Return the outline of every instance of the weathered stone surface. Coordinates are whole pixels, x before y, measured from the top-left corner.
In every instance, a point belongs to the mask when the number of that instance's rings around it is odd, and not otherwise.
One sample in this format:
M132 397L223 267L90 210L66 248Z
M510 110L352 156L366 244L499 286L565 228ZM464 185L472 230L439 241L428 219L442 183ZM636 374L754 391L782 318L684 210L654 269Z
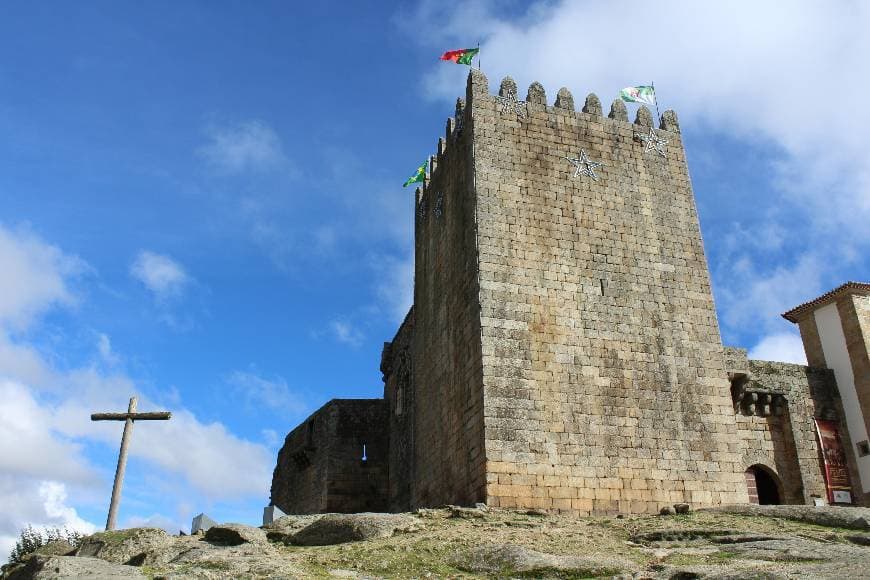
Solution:
M870 546L870 534L854 534L845 536L845 539L855 544L863 546Z
M628 122L628 115L626 106L624 102L620 99L616 99L612 102L610 111L608 117L613 120Z
M251 544L264 543L267 541L266 532L262 529L240 524L230 523L211 527L206 531L205 536L206 541L214 544L232 546L240 545L246 543L253 543Z
M533 82L528 89L526 100L528 103L546 106L547 102L546 93L544 87L538 82Z
M518 98L517 85L515 81L509 76L507 76L501 81L499 91L499 96L504 97L508 97L509 95L513 95Z
M291 544L293 535L309 525L324 516L321 514L313 514L311 515L295 515L283 516L271 523L262 527L269 541L277 542L287 544Z
M555 103L555 107L571 111L575 111L575 106L573 96L571 92L567 88L563 87L558 91Z
M388 449L387 408L383 399L337 399L329 402L307 419L287 436L278 456L271 487L271 503L288 514L335 512L386 511L388 507ZM362 461L364 444L366 448L366 460Z
M476 518L484 518L486 515L486 510L478 508L470 508L455 506L450 506L450 518L457 518L471 519Z
M57 541L52 541L38 548L33 552L36 554L51 556L63 556L72 554L77 549L65 540L55 540Z
M42 555L36 555L28 560L26 564L15 569L7 576L8 580L55 580L77 578L97 578L107 580L130 578L141 578L145 577L139 568L132 566L118 564L92 557L52 556Z
M246 542L236 545L212 543L199 536L167 536L167 543L148 553L150 562L142 572L151 577L173 579L273 578L340 577L370 578L389 577L461 577L469 572L486 577L534 577L559 578L621 573L616 577L653 580L697 578L848 578L852 580L869 575L870 549L849 539L867 534L794 521L731 514L711 510L695 511L680 517L636 516L587 518L488 508L483 518L451 518L452 508L424 510L430 516L413 537L384 537L376 533L370 543L353 546L284 546L269 542ZM139 569L128 566L106 569L91 557L56 557L58 569L73 570L62 577L135 577ZM286 531L324 519L322 515L289 516L275 522ZM419 519L408 514L365 514L369 516L405 517L416 527ZM11 572L19 578L34 577L21 566ZM79 560L82 568L72 569L69 560Z
M652 115L649 109L644 105L643 105L638 108L634 124L644 127L653 127L653 120Z
M676 503L673 507L677 514L685 514L690 512L691 506L687 503Z
M715 511L746 515L773 517L794 520L818 525L861 530L870 530L870 508L854 507L825 506L783 505L727 505L708 509Z
M588 577L611 576L630 570L634 567L630 562L615 558L608 559L577 556L561 556L539 552L525 547L513 544L484 545L475 549L465 558L457 560L458 567L469 571L500 576L509 576L520 573L524 576L551 577L562 577L567 574L571 577Z
M600 116L602 115L602 108L601 103L598 97L594 93L590 93L586 98L583 109L582 108L583 112L593 115Z
M397 531L411 530L417 527L417 523L415 519L406 515L398 514L386 514L364 513L360 514L326 514L292 536L292 544L309 546L320 545L328 545L390 537Z
M155 528L135 528L123 530L101 532L85 537L75 553L76 557L96 557L106 561L121 564L141 565L154 562L153 554L165 549L170 543L170 537L164 530Z
M680 132L680 128L678 120L676 113L672 110L666 110L662 115L660 123L660 128L664 130L673 132L678 133Z

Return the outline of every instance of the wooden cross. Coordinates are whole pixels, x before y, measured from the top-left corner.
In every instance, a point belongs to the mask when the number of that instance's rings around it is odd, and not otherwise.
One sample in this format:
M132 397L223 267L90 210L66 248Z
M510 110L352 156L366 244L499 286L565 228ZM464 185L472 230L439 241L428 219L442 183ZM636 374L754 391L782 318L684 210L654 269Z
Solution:
M108 420L125 421L118 461L113 487L109 511L106 526L107 531L115 529L117 512L126 465L127 453L132 431L133 421L138 420L168 420L172 417L170 412L152 412L136 413L137 397L131 397L129 403L127 413L95 413L91 415L91 421L97 421Z

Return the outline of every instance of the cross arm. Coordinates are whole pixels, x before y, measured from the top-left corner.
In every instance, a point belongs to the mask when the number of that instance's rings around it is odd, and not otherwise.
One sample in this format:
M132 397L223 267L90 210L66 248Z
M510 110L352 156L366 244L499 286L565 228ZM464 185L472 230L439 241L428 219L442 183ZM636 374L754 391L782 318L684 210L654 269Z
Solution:
M91 420L96 421L111 420L124 421L128 418L134 420L169 420L171 417L171 412L144 412L140 413L95 413L91 415Z

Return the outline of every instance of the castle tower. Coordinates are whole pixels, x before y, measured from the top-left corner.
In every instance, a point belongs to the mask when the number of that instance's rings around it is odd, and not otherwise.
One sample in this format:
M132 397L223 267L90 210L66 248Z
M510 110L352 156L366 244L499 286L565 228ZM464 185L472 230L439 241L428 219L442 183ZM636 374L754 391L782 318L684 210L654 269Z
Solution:
M855 465L852 490L863 505L870 503L870 444L868 436L870 429L870 348L870 283L848 282L829 292L784 313L783 317L799 326L808 364L813 367L826 368L833 370L842 404L847 433L840 435L851 444L846 449L848 463Z
M490 95L485 75L472 69L465 98L430 164L430 174L417 198L415 306L384 358L385 394L391 417L390 449L406 446L400 466L391 461L390 476L406 481L401 502L391 501L392 509L430 505L484 501L492 506L539 508L584 513L657 511L661 506L685 501L697 506L749 501L735 442L736 430L729 384L692 189L676 116L668 110L654 129L650 112L642 106L632 124L621 101L614 102L606 118L596 95L590 95L579 112L565 88L549 106L543 86L533 83L523 104L510 77L502 81L498 97ZM402 381L391 370L402 344L409 355Z

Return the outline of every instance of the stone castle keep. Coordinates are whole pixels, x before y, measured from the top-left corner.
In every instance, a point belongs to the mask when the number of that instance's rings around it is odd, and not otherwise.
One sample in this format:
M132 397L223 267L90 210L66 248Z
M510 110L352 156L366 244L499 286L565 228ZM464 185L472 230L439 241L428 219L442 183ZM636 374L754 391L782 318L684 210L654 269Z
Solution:
M697 507L728 503L870 502L870 358L870 284L849 283L783 315L800 326L810 366L749 360L745 350L722 346L688 168L676 115L665 111L656 130L649 110L642 106L632 124L621 101L615 101L606 117L595 94L576 112L571 93L562 88L551 107L540 84L533 83L523 104L510 77L502 82L498 97L490 95L486 76L472 69L465 94L441 139L416 203L414 306L383 353L384 399L330 401L289 434L279 454L271 491L271 503L288 513L395 511L448 504L533 508L571 513L657 512L663 506L685 502ZM834 426L842 449L830 451L816 430L818 420ZM839 495L832 495L826 461L839 468Z

